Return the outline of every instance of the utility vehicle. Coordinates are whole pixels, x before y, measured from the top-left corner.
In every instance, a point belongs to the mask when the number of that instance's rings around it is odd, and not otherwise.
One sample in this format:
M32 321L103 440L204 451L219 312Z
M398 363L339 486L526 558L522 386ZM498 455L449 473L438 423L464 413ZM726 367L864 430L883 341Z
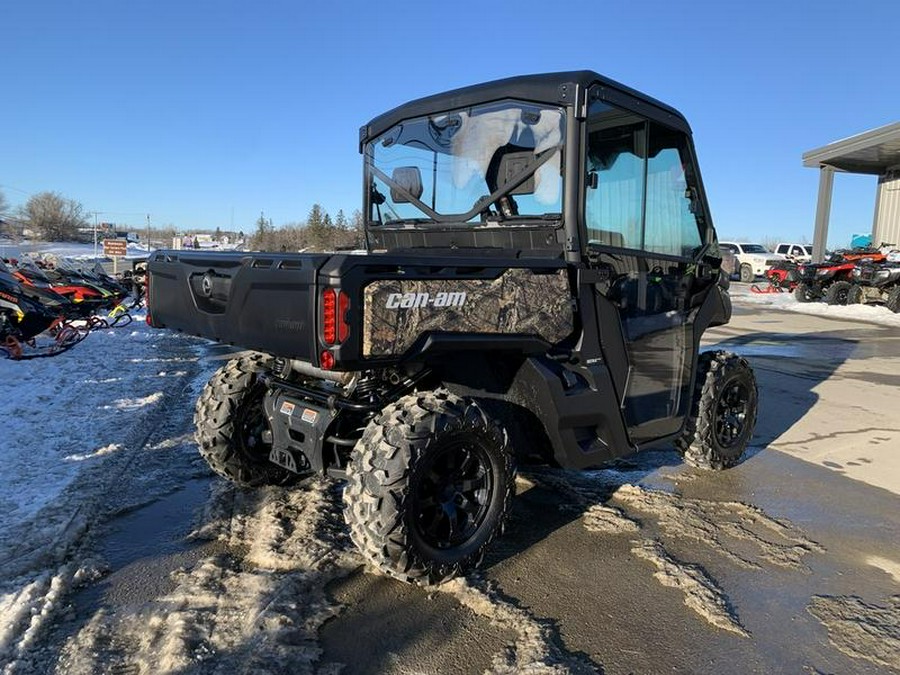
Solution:
M354 541L373 565L400 580L429 585L465 572L480 562L489 543L502 531L513 497L516 459L539 459L565 468L585 469L642 449L676 445L694 465L721 470L738 462L754 429L758 393L753 373L744 359L726 352L699 352L699 341L706 328L728 322L732 306L687 121L676 110L591 71L526 76L492 82L416 100L373 119L359 130L367 254L158 251L148 261L150 325L183 331L254 350L223 366L208 383L196 406L197 441L212 469L242 486L286 483L317 473L345 478L345 515Z

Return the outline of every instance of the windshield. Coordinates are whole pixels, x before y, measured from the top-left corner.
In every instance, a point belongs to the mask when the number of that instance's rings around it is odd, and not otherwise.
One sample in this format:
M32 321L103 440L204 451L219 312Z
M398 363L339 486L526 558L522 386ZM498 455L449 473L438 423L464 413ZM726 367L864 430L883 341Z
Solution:
M741 244L741 247L744 253L754 253L765 254L769 252L765 247L759 244Z
M369 182L370 223L378 225L442 222L482 222L507 220L560 219L562 208L561 151L564 140L564 114L562 109L513 101L505 101L456 110L405 121L395 126L367 145L365 152L366 172Z

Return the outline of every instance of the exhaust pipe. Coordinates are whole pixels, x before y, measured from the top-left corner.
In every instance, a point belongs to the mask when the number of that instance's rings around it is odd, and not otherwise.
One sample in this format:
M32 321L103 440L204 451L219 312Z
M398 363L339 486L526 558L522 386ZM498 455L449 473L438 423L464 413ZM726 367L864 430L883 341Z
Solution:
M284 368L279 368L279 376L283 378L292 371L308 377L327 380L341 384L346 385L355 377L355 372L342 372L325 370L314 366L308 362L296 359L285 360Z

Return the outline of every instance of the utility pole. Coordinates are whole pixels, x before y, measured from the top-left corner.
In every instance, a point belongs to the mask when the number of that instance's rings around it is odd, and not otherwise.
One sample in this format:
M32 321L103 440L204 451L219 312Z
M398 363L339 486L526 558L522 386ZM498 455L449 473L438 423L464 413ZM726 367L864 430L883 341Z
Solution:
M97 222L97 218L98 212L94 211L93 214L93 244L94 260L96 264L98 257L98 239Z
M150 248L150 222L151 218L149 212L146 217L147 221L147 250L149 256Z

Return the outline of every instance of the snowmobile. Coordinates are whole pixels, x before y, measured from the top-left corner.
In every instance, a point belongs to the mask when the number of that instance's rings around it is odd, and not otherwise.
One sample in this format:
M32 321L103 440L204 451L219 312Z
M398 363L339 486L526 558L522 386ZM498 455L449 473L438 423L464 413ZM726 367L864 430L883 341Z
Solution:
M799 264L790 260L783 260L777 262L768 269L764 275L768 283L766 286L760 286L755 284L751 286L751 292L756 293L767 293L792 292L796 288L799 278Z
M53 304L45 304L28 293L6 264L0 261L0 352L13 359L24 359L56 355L68 349L84 339L89 331L78 329L66 321L54 308ZM48 345L38 345L35 338L46 331L51 336L52 342Z
M84 304L86 316L103 309L106 304L103 291L88 284L73 280L67 276L39 261L24 258L17 260L8 261L15 265L14 276L23 283L30 284L37 282L46 283L56 293L65 297L79 305Z

